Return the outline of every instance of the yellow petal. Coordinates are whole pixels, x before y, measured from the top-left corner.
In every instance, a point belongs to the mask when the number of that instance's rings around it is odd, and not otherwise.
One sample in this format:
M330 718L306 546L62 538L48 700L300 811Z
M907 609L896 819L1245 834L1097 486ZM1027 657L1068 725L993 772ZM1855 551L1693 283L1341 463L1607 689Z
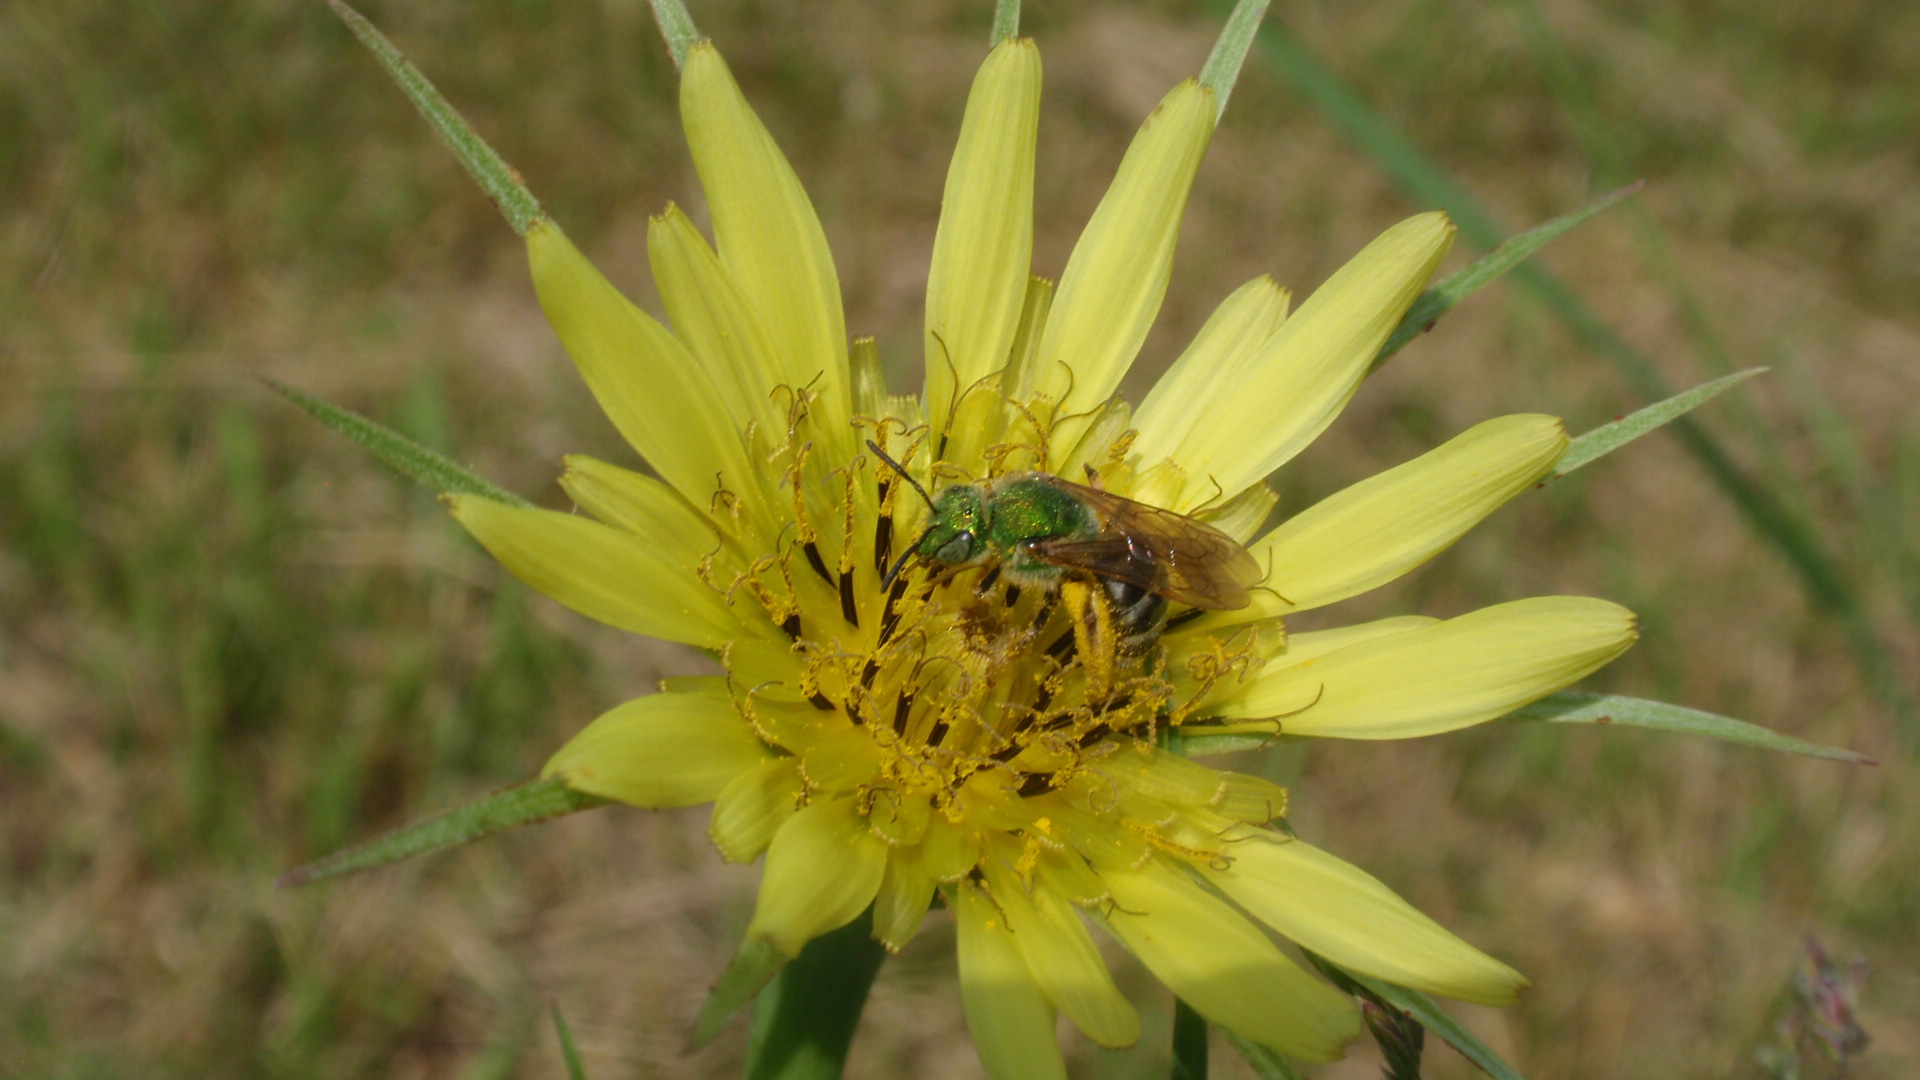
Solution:
M998 861L988 861L988 880L1031 975L1044 994L1097 1044L1111 1048L1129 1046L1139 1038L1140 1024L1136 1011L1115 986L1105 962L1070 901L1044 886L1029 893Z
M981 1062L992 1080L1066 1080L1065 1065L1054 1034L1055 1008L1035 982L1001 913L971 885L963 884L949 891L957 932L957 957L961 991L968 1027Z
M812 740L802 756L801 774L810 787L835 792L853 790L872 778L881 766L883 755L871 732L864 727L851 726L844 730Z
M1332 1061L1359 1031L1359 1014L1349 999L1295 966L1253 923L1177 871L1155 859L1134 870L1103 869L1101 876L1112 892L1115 904L1104 916L1116 935L1159 979L1208 1020L1283 1053L1313 1061Z
M1519 973L1469 945L1428 918L1370 875L1306 843L1245 829L1228 868L1202 867L1205 876L1248 912L1298 944L1345 967L1407 987L1489 1005L1508 1005L1528 982Z
M736 491L751 479L737 428L727 406L728 398L673 335L620 294L550 221L541 221L526 233L530 266L538 297L548 320L603 409L618 430L668 482L697 505L705 505L714 491L716 471Z
M541 776L564 775L569 788L645 808L663 808L693 805L713 800L737 777L772 756L769 750L753 734L723 693L661 693L625 703L600 716L561 748L544 766Z
M695 576L683 555L578 515L508 506L479 497L460 495L447 498L455 518L513 574L528 585L585 616L636 633L713 649L745 633L776 633L769 628L756 629Z
M1031 261L1034 161L1041 82L1040 56L1032 40L1007 38L994 48L976 75L947 177L927 288L925 340L927 415L944 427L957 387L966 387L1006 364L1021 311Z
M743 773L725 787L717 797L709 826L709 836L724 858L731 862L746 863L758 858L784 824L795 815L804 786L798 775L798 758L780 757L767 760Z
M1214 482L1229 495L1259 481L1297 454L1332 422L1362 381L1373 357L1449 249L1455 229L1442 213L1419 215L1390 228L1326 281L1221 388L1215 411L1187 435L1174 456L1194 483L1211 490Z
M671 205L648 223L648 255L653 275L673 330L728 396L728 406L741 427L751 418L766 426L777 417L772 389L784 380L772 343L751 306L727 270L686 215L676 205Z
M1251 607L1231 613L1228 621L1235 622L1319 607L1370 590L1403 575L1445 549L1500 506L1538 481L1562 455L1568 440L1559 419L1542 415L1512 415L1483 422L1422 456L1349 487L1287 521L1251 548L1256 558L1270 570L1266 583L1274 591L1259 590Z
M566 456L559 483L576 504L604 523L632 534L644 543L674 552L692 573L703 558L718 547L717 534L708 518L669 486L652 477L578 454Z
M951 883L965 876L977 863L979 852L979 842L977 833L954 826L944 815L934 815L930 820L921 847L922 856L930 874L936 882Z
M1167 287L1178 232L1191 184L1212 133L1216 112L1212 91L1190 80L1172 89L1142 125L1125 155L1114 180L1079 239L1063 273L1036 357L1035 387L1061 401L1062 414L1086 411L1106 401L1130 366L1157 315ZM1077 431L1062 437L1060 450L1070 449Z
M1224 717L1268 717L1298 711L1282 722L1288 734L1371 739L1406 738L1448 731L1493 719L1583 678L1625 651L1636 638L1634 615L1617 604L1585 597L1539 597L1493 606L1428 627L1366 641L1291 666L1270 666L1240 695L1213 708Z
M1290 295L1269 276L1260 276L1240 287L1218 306L1182 354L1148 393L1137 412L1135 425L1138 434L1132 448L1139 461L1150 466L1174 454L1196 425L1213 422L1214 410L1232 395L1248 393L1242 368L1285 320ZM1192 508L1182 491L1135 493L1141 499L1184 512Z
M935 884L919 848L892 851L874 903L874 936L890 951L897 952L911 940L923 920L932 900Z
M747 938L767 939L783 954L794 957L810 939L849 923L874 901L886 863L887 848L870 834L864 818L857 811L857 798L817 799L790 817L773 837Z
M839 285L826 238L810 201L786 158L745 99L722 58L709 42L702 41L689 50L682 69L681 111L688 142L708 202L719 254L772 340L778 343L782 382L795 389L811 385L818 393L819 432L824 438L844 440L843 451L851 448L847 339Z

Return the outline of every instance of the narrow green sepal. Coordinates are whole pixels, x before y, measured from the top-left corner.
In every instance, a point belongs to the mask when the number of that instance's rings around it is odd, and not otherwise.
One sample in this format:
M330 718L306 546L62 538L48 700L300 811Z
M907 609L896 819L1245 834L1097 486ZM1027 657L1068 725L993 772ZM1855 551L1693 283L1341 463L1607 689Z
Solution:
M1874 765L1876 760L1854 751L1817 744L1775 732L1752 723L1663 702L1586 692L1561 692L1547 696L1502 718L1505 722L1533 722L1632 726L1705 736L1732 743L1853 764Z
M529 501L482 478L440 454L366 417L271 379L265 379L269 387L321 423L357 443L398 473L442 494L472 494L510 505L522 507L533 506Z
M1593 429L1572 440L1550 474L1550 478L1557 479L1679 417L1736 385L1768 370L1764 367L1755 367L1710 381L1639 410L1621 419Z
M711 1041L734 1015L753 1000L792 959L779 951L768 939L745 940L718 978L700 1012L688 1045L689 1049L697 1048Z
M1172 1039L1172 1059L1171 1080L1207 1080L1209 1070L1208 1051L1208 1025L1206 1020L1183 1000L1177 999Z
M1308 951L1301 950L1314 967L1343 990L1379 1004L1405 1013L1421 1026L1439 1036L1494 1080L1523 1080L1520 1074L1489 1047L1448 1014L1429 996L1421 992L1398 986L1346 969Z
M1498 278L1560 236L1639 191L1644 182L1636 182L1506 240L1491 252L1451 275L1416 298L1372 362L1370 370L1377 369L1409 342L1429 328L1437 319L1470 295Z
M554 1003L551 1007L551 1012L566 1069L570 1080L587 1080L585 1068L569 1026L566 1022L558 1004Z
M519 175L471 127L429 81L372 23L342 0L326 0L334 11L384 68L429 124L439 133L466 170L496 204L517 234L523 234L546 215Z
M991 32L990 45L998 45L1001 41L1016 37L1019 31L1021 8L1021 0L996 0L995 9Z
M1261 1080L1304 1080L1303 1076L1291 1061L1276 1051L1244 1037L1228 1029L1222 1028L1221 1032L1230 1045L1238 1052Z
M421 854L457 846L504 831L603 805L607 800L570 790L562 778L555 777L516 785L440 815L409 825L368 843L349 848L293 870L276 879L276 887L287 888L380 866Z
M692 20L682 0L649 0L656 22L676 67L682 66L688 52L702 37Z
M1306 737L1286 734L1244 734L1240 733L1219 735L1206 734L1203 725L1189 729L1184 733L1179 752L1188 757L1196 757L1237 751L1266 749L1283 742L1298 741Z
M1213 91L1216 105L1216 121L1223 113L1263 17L1269 5L1269 0L1238 0L1200 73L1199 82Z

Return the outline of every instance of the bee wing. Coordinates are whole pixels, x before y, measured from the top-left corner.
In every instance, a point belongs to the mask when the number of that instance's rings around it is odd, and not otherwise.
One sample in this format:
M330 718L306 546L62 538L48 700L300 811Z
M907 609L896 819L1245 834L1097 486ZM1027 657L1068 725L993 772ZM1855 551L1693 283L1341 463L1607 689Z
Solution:
M1245 548L1226 534L1194 518L1050 476L1045 479L1083 501L1101 522L1101 534L1091 539L1040 541L1029 548L1042 561L1132 583L1181 603L1205 609L1238 609L1251 603L1249 590L1265 578L1261 566Z

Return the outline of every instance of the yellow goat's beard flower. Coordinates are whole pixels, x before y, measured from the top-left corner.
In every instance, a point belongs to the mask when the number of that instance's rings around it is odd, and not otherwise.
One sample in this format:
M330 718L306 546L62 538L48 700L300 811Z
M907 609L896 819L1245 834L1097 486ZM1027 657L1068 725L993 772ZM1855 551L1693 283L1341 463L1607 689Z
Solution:
M1289 636L1284 618L1376 587L1419 565L1549 471L1567 443L1558 419L1531 414L1492 419L1259 535L1275 500L1262 481L1331 423L1449 247L1453 227L1438 213L1393 226L1289 315L1289 294L1263 276L1230 295L1136 411L1113 395L1159 310L1186 195L1218 115L1214 91L1192 80L1174 88L1140 130L1057 285L1030 276L1032 182L1041 64L1031 41L1003 40L976 77L946 188L927 293L925 394L889 395L870 340L849 341L825 235L798 181L710 44L695 45L683 62L682 116L710 209L717 251L675 207L652 221L648 251L671 331L624 299L548 221L526 232L540 303L607 413L660 478L574 456L560 482L589 517L454 496L453 513L512 573L576 611L626 630L712 650L727 674L678 679L595 720L545 766L575 790L648 808L714 803L710 836L727 860L767 860L748 945L787 956L872 907L875 935L892 950L908 942L937 897L957 920L961 992L980 1055L996 1078L1063 1076L1053 1028L1057 1009L1103 1046L1132 1043L1140 1021L1112 982L1088 925L1103 927L1207 1020L1292 1056L1329 1060L1360 1030L1352 1001L1287 959L1261 924L1341 965L1398 984L1484 1004L1507 1003L1526 980L1417 912L1376 880L1285 829L1286 791L1260 778L1209 768L1167 748L1209 736L1394 738L1438 733L1493 719L1584 677L1632 644L1633 615L1604 600L1554 596L1504 604L1445 621L1409 616ZM932 490L1027 470L1097 480L1108 491L1203 521L1244 543L1265 571L1250 606L1202 613L1175 605L1162 633L1120 650L1096 579L1025 589L986 564L951 570L918 558L886 577L926 524L927 506L870 444Z

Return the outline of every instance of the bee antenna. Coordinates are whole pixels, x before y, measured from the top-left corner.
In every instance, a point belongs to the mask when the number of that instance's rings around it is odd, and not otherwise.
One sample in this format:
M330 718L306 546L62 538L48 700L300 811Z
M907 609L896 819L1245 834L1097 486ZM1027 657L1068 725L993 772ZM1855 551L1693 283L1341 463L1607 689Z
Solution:
M898 462L883 451L875 441L869 439L866 444L883 462L910 484L931 509L936 509L934 501L929 495L924 487Z
M912 556L917 553L918 543L907 547L882 579L881 586L883 590L890 590L894 582Z

